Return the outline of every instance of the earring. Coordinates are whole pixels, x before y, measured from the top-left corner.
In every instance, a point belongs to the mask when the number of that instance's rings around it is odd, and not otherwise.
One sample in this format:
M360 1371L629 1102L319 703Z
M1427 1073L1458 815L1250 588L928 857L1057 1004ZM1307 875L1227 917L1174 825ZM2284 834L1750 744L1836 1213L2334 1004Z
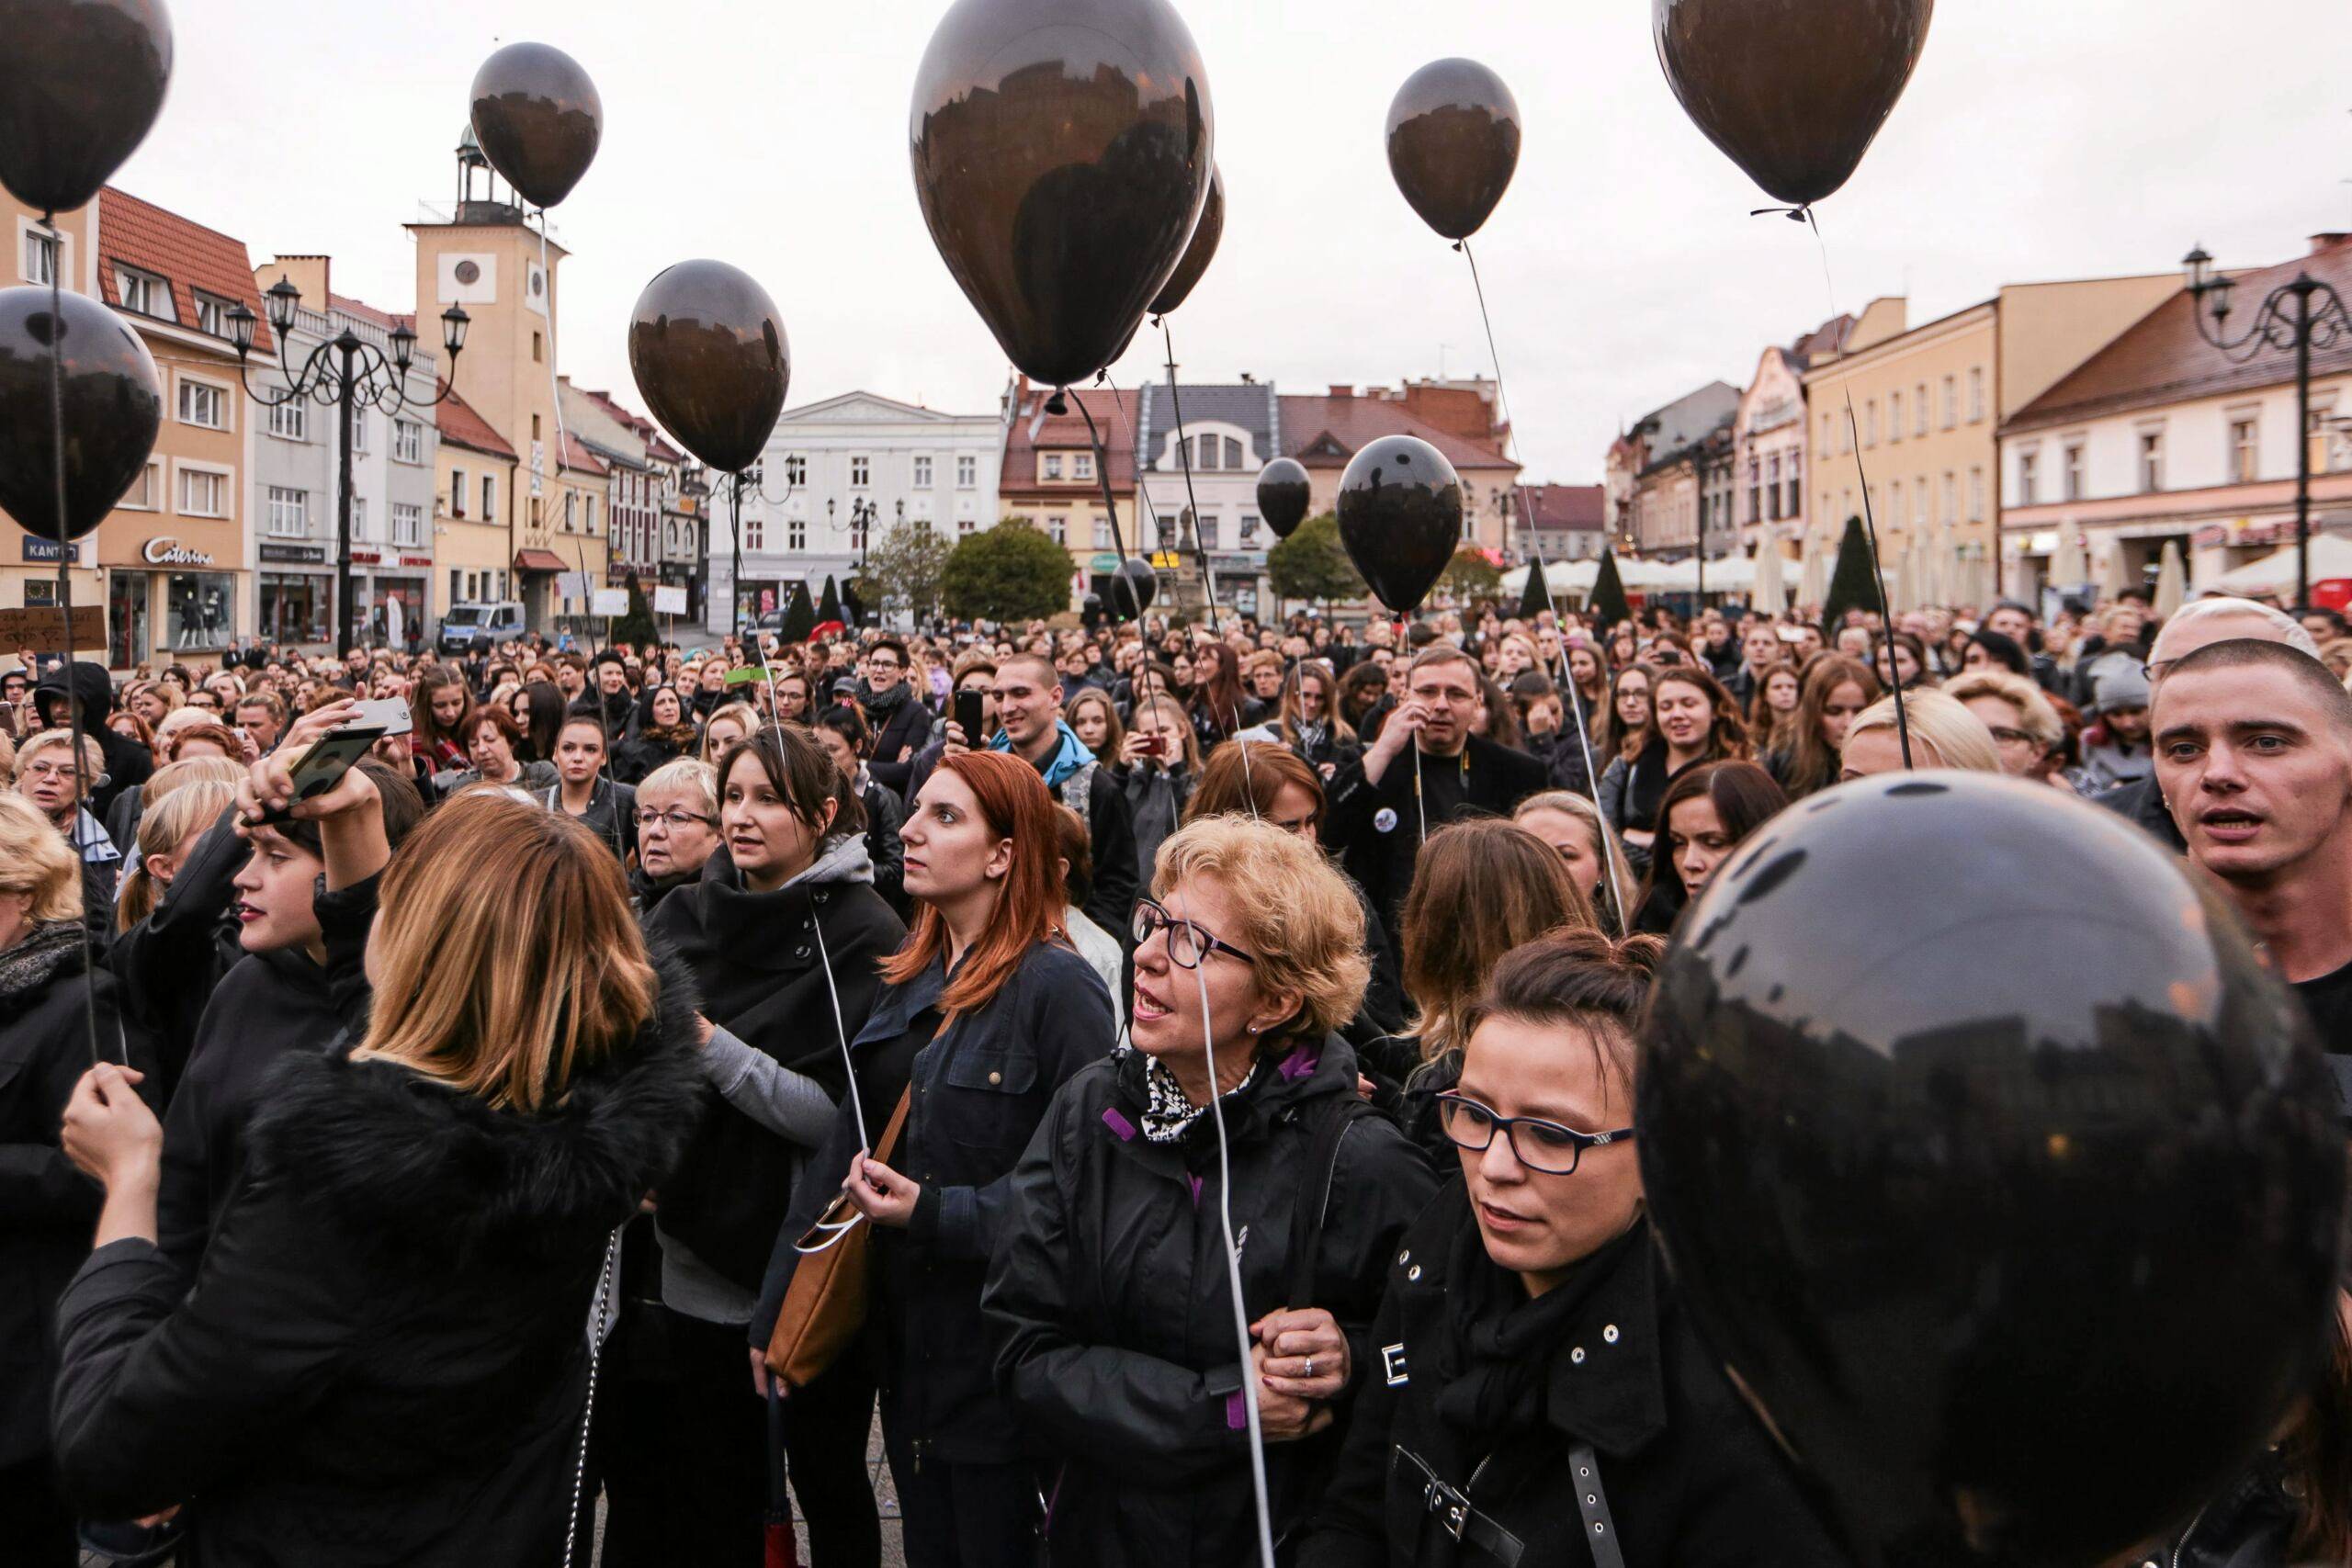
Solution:
M1254 1035L1260 1032L1260 1027L1253 1024L1248 1026L1248 1032Z

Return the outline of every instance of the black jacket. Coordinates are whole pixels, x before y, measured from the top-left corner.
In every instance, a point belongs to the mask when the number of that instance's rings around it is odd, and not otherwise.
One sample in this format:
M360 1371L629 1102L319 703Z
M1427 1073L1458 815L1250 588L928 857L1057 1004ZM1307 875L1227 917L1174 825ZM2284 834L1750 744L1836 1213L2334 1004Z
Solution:
M1125 800L1129 814L1137 888L1149 887L1159 846L1179 828L1196 779L1180 761L1172 768L1117 765L1109 768ZM1124 938L1125 926L1104 928ZM1102 869L1098 862L1093 870L1099 878Z
M114 688L104 666L83 660L70 664L73 689L80 694L83 728L99 745L106 770L104 780L90 790L86 805L95 816L104 822L117 795L126 787L146 781L154 766L152 751L133 739L113 731L105 722L114 705ZM69 722L72 709L63 667L44 674L33 688L34 711L42 728L65 728Z
M905 926L872 887L862 840L845 836L831 840L805 878L771 894L748 891L730 861L716 856L704 879L669 894L645 922L649 941L676 955L696 979L706 1017L786 1066L814 1079L838 1100L848 1077L831 1011L837 990L843 1031L854 1040L882 988L876 965L903 941ZM758 1287L793 1192L794 1145L718 1097L708 1090L709 1116L660 1195L661 1227L710 1266L748 1291ZM822 955L831 954L831 985ZM821 949L815 921L823 920Z
M1368 781L1361 760L1341 770L1331 782L1326 837L1346 853L1348 870L1364 888L1390 928L1395 930L1422 841L1416 799L1416 764L1409 749L1390 761L1378 784ZM1429 810L1427 829L1433 833L1445 821L1470 815L1509 816L1520 801L1547 786L1544 765L1531 756L1473 736L1465 743L1462 804L1451 817Z
M678 757L694 754L697 737L693 726L684 724L666 729L648 727L639 728L636 734L614 746L610 770L615 780L633 787L639 784L655 770Z
M2095 803L2136 823L2176 853L2186 853L2186 843L2164 801L2157 779L2152 774L2147 778L2112 787L2089 797Z
M886 708L867 707L865 714L875 729L869 769L876 780L896 792L905 790L915 754L923 750L930 739L933 716L928 707L916 697L910 685L903 679L896 689L899 701Z
M2288 1568L2310 1561L2290 1551L2290 1544L2302 1517L2302 1507L2283 1490L2284 1470L2276 1450L2264 1453L2219 1494L2206 1502L2187 1525L2168 1540L2153 1542L2126 1561L2159 1562L2161 1568Z
M1249 1368L1237 1345L1220 1220L1216 1129L1205 1115L1165 1145L1144 1137L1144 1057L1128 1051L1086 1068L1063 1089L1013 1175L1013 1203L982 1303L998 1355L997 1374L1029 1437L1060 1461L1051 1535L1076 1562L1218 1568L1252 1560L1255 1527L1242 1383ZM1324 1171L1308 1169L1322 1122L1355 1111L1355 1054L1337 1039L1261 1061L1248 1089L1226 1102L1233 1220L1241 1246L1243 1309L1250 1321L1283 1306L1328 1308L1348 1337L1356 1382L1374 1358L1368 1334L1392 1247L1435 1187L1431 1172L1392 1124L1367 1111L1345 1125L1336 1150L1308 1299L1292 1302L1294 1210L1324 1196ZM1278 1537L1303 1519L1338 1444L1329 1436L1268 1447L1268 1471Z
M201 1022L219 983L243 956L232 914L237 897L232 882L251 853L246 842L235 830L234 811L228 811L198 841L160 901L145 919L116 937L107 951L105 964L120 984L124 1007L157 1035L159 1078L151 1088L157 1103L168 1104L195 1047Z
M618 783L607 772L594 779L587 810L574 818L612 849L625 866L636 851L635 789L628 784ZM551 810L569 815L562 804L562 785L560 780L539 792L542 804Z
M1590 1258L1555 1290L1577 1292L1541 1362L1543 1387L1514 1386L1508 1362L1492 1382L1524 1403L1516 1419L1469 1409L1477 1373L1465 1317L1484 1327L1496 1320L1469 1306L1476 1299L1525 1302L1521 1285L1488 1259L1458 1178L1412 1225L1388 1263L1388 1287L1374 1332L1375 1368L1354 1408L1344 1451L1299 1559L1300 1568L1425 1568L1498 1564L1497 1530L1518 1540L1517 1568L1584 1568L1594 1562L1570 1454L1582 1444L1595 1450L1601 1495L1627 1568L1834 1568L1845 1561L1792 1482L1771 1440L1738 1398L1681 1312L1645 1222ZM1447 1508L1467 1501L1466 1531L1459 1544L1447 1528Z
M531 1117L495 1109L383 1061L353 1062L345 1050L289 1055L271 1073L250 1138L245 1176L212 1237L193 1291L153 1245L132 1238L100 1248L82 1266L59 1311L62 1364L52 1405L59 1463L67 1494L87 1517L125 1518L185 1502L189 1568L229 1565L548 1564L560 1557L587 1374L586 1325L610 1234L672 1168L699 1111L701 1085L691 979L665 964L657 1012L632 1045L574 1075L561 1104Z
M79 942L69 921L36 927L24 940L0 952L0 1469L45 1454L50 1447L47 1393L55 1364L54 1306L87 1251L103 1195L99 1186L74 1168L59 1146L62 1111L77 1080L91 1065ZM123 1021L113 978L100 968L93 990L100 1050L107 1059L145 1070L153 1067L152 1039L134 1022Z
M911 901L904 892L904 852L899 832L906 808L896 793L870 776L871 769L857 793L866 818L865 843L872 866L875 889L902 920L912 913Z

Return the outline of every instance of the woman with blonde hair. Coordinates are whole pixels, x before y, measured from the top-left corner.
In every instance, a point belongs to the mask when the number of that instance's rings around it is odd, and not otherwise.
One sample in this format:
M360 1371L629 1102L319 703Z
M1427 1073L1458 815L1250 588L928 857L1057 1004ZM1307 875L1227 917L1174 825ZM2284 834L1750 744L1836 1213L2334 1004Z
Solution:
M698 754L701 761L716 768L721 759L738 743L748 739L762 727L760 717L751 704L740 701L729 701L714 709L705 721Z
M1623 844L1603 820L1590 797L1568 790L1551 790L1523 799L1512 814L1514 822L1555 849L1577 889L1584 894L1602 929L1622 933L1634 905L1635 886Z
M1193 725L1183 708L1171 698L1151 696L1136 705L1111 769L1111 777L1125 796L1133 824L1137 886L1148 883L1160 842L1176 829L1199 775L1201 756Z
M181 1507L190 1561L350 1562L357 1541L379 1562L548 1563L563 1555L597 1336L582 1333L593 1309L610 1314L615 1230L663 1182L697 1116L703 1076L689 981L649 956L611 851L571 818L486 791L447 802L391 853L369 770L355 767L323 795L296 804L284 759L349 713L338 703L296 725L291 746L255 764L240 802L247 820L273 811L319 821L326 891L318 903L332 981L355 1038L279 1061L246 1143L244 1172L189 1285L155 1246L158 1126L119 1067L85 1074L64 1116L67 1155L106 1188L94 1251L61 1303L54 1428L64 1490L84 1517L119 1520Z
M1356 733L1340 711L1339 683L1329 664L1320 660L1301 660L1281 694L1278 721L1282 740L1328 780L1361 752Z
M1857 716L1847 728L1841 762L1841 781L1905 769L1953 768L1991 773L2004 772L1999 750L1986 724L1966 706L1941 690L1927 688L1883 697ZM1910 758L1906 764L1896 709L1898 700L1903 705L1902 718L1907 726Z
M115 922L117 931L126 931L146 918L171 885L180 864L235 798L235 784L220 779L177 779L161 799L149 803L140 817L133 852L117 890ZM169 765L148 781L151 789L173 768L194 766L198 760Z
M1433 1193L1435 1180L1405 1137L1359 1100L1355 1054L1334 1032L1356 1011L1367 977L1357 900L1309 840L1244 818L1216 815L1190 821L1161 846L1151 896L1136 908L1131 1050L1087 1067L1065 1085L1012 1174L1004 1239L991 1265L984 1307L1000 1385L1052 1461L1046 1550L1097 1565L1255 1562L1248 1406L1255 1403L1278 1540L1303 1523L1337 1443L1329 1428L1349 1391L1378 1377L1365 1331L1396 1238ZM1254 1325L1245 1352L1218 1239L1221 1223L1241 1250L1239 1314Z
M1996 747L2003 772L2014 776L2056 783L2061 788L2071 788L2055 776L2054 759L2065 738L2065 726L2050 700L2031 680L2005 671L1982 669L1951 677L1940 688L1984 723Z

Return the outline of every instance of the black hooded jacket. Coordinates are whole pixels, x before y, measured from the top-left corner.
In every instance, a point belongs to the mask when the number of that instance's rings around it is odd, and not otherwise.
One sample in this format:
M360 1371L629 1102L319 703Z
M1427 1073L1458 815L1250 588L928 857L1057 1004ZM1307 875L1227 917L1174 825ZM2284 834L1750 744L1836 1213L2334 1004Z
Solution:
M271 1071L249 1142L245 1173L207 1249L193 1290L153 1244L125 1238L91 1253L60 1305L62 1363L51 1412L65 1492L87 1518L121 1519L185 1503L189 1567L548 1564L560 1558L588 1370L586 1327L610 1235L673 1165L700 1111L702 1084L690 978L664 964L656 1011L631 1046L574 1073L560 1102L533 1116L498 1109L384 1061L352 1061L346 1049L289 1055Z
M1012 1177L1012 1203L982 1301L1002 1386L1028 1434L1060 1463L1049 1543L1076 1562L1173 1568L1219 1568L1253 1560L1254 1517L1242 1380L1224 1249L1216 1125L1203 1115L1169 1143L1145 1137L1145 1057L1128 1051L1086 1068L1063 1089ZM1261 1060L1247 1087L1226 1099L1232 1219L1240 1245L1244 1314L1252 1321L1283 1306L1327 1308L1348 1337L1355 1386L1376 1360L1368 1334L1396 1239L1434 1191L1435 1177L1393 1123L1357 1108L1357 1058L1338 1038ZM1338 1446L1337 1433L1267 1449L1277 1537L1302 1520ZM1352 1114L1339 1131L1320 1229L1294 1233L1296 1208L1325 1192L1315 1145L1325 1122ZM1309 1299L1292 1302L1294 1234L1317 1236Z
M71 664L73 688L80 695L83 728L99 745L106 768L105 780L89 792L88 808L103 822L117 796L128 786L143 783L153 773L153 757L145 746L109 728L105 722L114 706L114 687L104 666L84 660ZM67 727L72 706L63 669L53 669L38 682L33 692L35 715L44 728Z

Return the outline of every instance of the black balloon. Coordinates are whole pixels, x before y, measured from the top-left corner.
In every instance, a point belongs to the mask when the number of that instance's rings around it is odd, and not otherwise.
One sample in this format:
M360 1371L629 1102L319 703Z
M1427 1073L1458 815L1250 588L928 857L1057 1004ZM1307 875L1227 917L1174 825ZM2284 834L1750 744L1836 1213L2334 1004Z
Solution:
M1114 618L1122 620L1139 618L1151 604L1156 594L1158 573L1149 562L1140 558L1127 558L1109 581Z
M1442 454L1428 443L1408 435L1388 435L1365 446L1355 454L1343 472L1337 504L1337 520L1343 547L1374 592L1393 613L1403 615L1416 609L1453 557L1462 538L1463 491L1455 471Z
M1934 8L1931 0L1654 0L1653 23L1657 52L1673 91L1697 127L1771 196L1799 208L1819 201L1846 184L1902 94L1920 56Z
M161 0L0 0L0 39L6 39L5 85L0 85L0 184L37 213L62 212L85 206L146 137L160 111L172 70L174 48L170 16Z
M674 264L659 274L643 289L634 309L628 342L632 376L656 420L714 471L741 472L758 461L788 393L790 362L788 340L772 299L751 276L721 261L699 259Z
M1149 314L1161 317L1177 309L1189 296L1214 258L1225 221L1225 199L1220 172L1213 168L1209 193L1190 240L1176 268L1149 306Z
M492 165L525 200L545 209L559 204L583 176L594 160L601 137L601 96L586 72L571 57L549 45L519 41L498 50L480 67L471 87L471 123L476 137Z
M1877 776L1806 799L1758 830L1682 918L1645 1025L1634 1125L1649 1210L1697 1325L1799 1461L1826 1486L1865 1563L2088 1568L2181 1521L2262 1450L2315 1370L2333 1299L2346 1155L2330 1078L2299 1004L2261 964L2237 919L2132 823L2041 787L1984 774L1943 771Z
M1385 139L1392 176L1410 205L1438 234L1458 241L1476 232L1508 188L1519 154L1522 132L1515 98L1498 74L1478 62L1452 57L1433 62L1413 73L1395 96L1388 112Z
M96 299L67 290L58 299L62 319L65 535L77 539L95 530L144 468L160 428L162 398L155 365L141 337L124 320ZM57 340L48 288L30 286L0 290L0 509L26 532L53 539L59 532L51 400L51 344Z
M1078 383L1114 361L1182 257L1208 197L1213 166L1213 118L1205 75L1190 33L1167 0L956 0L941 20L921 62L911 107L910 150L918 200L943 260L1012 363L1034 379L1053 387Z
M1255 486L1260 514L1280 538L1287 538L1304 518L1309 504L1309 475L1301 464L1290 457L1277 457L1263 467Z

